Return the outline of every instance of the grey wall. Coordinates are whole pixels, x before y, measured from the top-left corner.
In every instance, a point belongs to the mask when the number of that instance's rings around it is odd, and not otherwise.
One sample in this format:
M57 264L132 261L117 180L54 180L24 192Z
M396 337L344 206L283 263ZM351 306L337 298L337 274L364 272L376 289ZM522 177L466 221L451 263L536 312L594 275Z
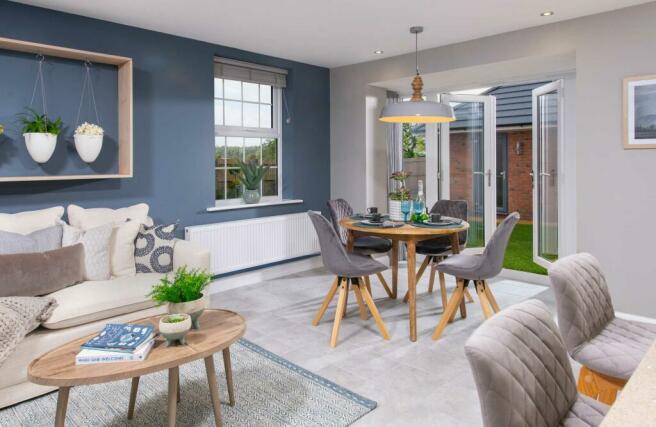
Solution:
M182 226L303 211L310 209L322 209L329 195L329 73L327 69L164 34L0 0L0 36L36 42L127 56L134 59L134 178L117 180L73 181L38 183L0 183L0 212L13 212L74 203L87 207L119 207L143 201L151 205L151 214L158 221L180 221ZM304 199L304 204L208 213L204 209L214 205L213 59L215 55L288 69L288 87L285 92L293 123L283 125L283 196ZM11 52L2 51L0 67L0 96L2 120L13 120L13 113L19 112L31 95L33 71L24 76L29 64L8 61ZM61 79L49 75L59 86L51 90L49 113L73 118L79 102L80 79L70 77ZM0 141L0 172L5 176L12 156L25 148L14 123L0 122L12 127ZM115 99L101 106L109 119L116 103Z
M656 234L651 224L656 210L656 192L651 188L656 179L656 150L623 150L622 145L622 79L629 75L656 74L656 57L653 53L653 42L656 38L656 2L645 5L423 51L421 55L422 72L429 73L469 67L539 55L556 55L575 51L576 57L576 138L577 250L590 252L601 259L617 310L656 317L656 288L653 283L656 267L653 257ZM345 197L359 207L367 189L366 176L355 172L366 168L366 113L365 102L368 83L410 76L414 55L403 56L338 68L331 70L331 192L333 197Z

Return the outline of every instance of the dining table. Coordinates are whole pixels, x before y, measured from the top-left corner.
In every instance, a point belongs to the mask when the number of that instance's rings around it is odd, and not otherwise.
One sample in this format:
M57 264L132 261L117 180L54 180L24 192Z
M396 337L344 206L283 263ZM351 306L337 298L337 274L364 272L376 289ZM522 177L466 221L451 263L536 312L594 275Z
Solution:
M407 257L407 278L408 296L410 341L416 342L417 336L416 291L416 247L418 242L435 238L441 236L448 236L451 241L451 254L458 254L460 250L458 233L468 229L469 225L466 221L438 226L414 225L410 223L397 223L393 226L375 225L362 223L362 218L346 217L339 222L340 226L347 230L347 251L353 251L354 243L358 237L367 236L375 236L388 239L392 242L392 246L390 259L392 275L392 298L396 299L398 295L398 282L399 246L402 241L406 245Z

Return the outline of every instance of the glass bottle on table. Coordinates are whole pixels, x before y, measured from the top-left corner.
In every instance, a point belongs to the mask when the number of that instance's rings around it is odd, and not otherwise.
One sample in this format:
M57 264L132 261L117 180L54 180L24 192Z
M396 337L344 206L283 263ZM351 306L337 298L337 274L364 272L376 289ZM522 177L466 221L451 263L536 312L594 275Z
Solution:
M417 216L421 216L424 212L426 206L424 193L423 188L423 181L418 179L418 190L417 195L413 203L413 207L414 211Z

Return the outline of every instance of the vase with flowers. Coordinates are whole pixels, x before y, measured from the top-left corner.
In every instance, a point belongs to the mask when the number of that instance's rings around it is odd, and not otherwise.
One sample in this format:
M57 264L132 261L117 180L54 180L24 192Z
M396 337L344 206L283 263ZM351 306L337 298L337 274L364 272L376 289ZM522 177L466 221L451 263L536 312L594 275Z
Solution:
M402 206L403 202L407 202L412 200L412 195L406 186L406 179L410 176L410 172L404 171L396 171L389 177L393 182L394 191L390 192L388 196L388 204L389 208L388 210L391 220L404 221L406 216L403 212Z

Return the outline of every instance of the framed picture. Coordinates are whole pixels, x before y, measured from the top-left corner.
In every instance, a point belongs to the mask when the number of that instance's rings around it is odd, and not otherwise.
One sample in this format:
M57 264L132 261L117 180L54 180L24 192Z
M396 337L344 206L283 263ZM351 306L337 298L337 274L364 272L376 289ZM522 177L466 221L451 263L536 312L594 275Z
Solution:
M624 79L623 87L624 145L624 149L633 149L656 148L656 75L629 77Z

